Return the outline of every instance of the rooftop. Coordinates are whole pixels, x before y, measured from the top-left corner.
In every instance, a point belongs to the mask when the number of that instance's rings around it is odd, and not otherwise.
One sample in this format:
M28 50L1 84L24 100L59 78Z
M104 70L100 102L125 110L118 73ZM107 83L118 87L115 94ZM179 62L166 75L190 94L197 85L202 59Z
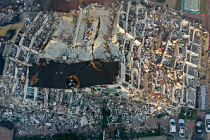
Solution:
M78 87L82 88L91 86L96 85L109 84L113 84L113 81L116 81L116 77L118 74L118 70L119 62L105 62L97 60L93 60L95 61L88 61L69 65L65 64L49 64L45 66L44 63L37 65L33 65L30 69L30 81L32 85L32 86L37 87L56 88L61 89L67 89L71 87L75 84L75 88L78 83L81 85ZM71 75L73 78L70 78ZM76 78L74 78L75 75Z
M60 60L63 55L68 56L69 59L65 62L67 63L83 61L90 61L96 59L110 60L119 59L118 46L117 44L113 44L112 39L112 32L114 28L113 26L115 17L113 16L117 13L111 10L98 10L94 8L88 8L85 10L79 12L81 13L75 14L68 13L64 14L58 13L59 21L52 38L50 40L41 54L39 54L41 58L45 58L53 60Z
M199 14L200 10L200 0L182 0L182 10L186 12L196 13Z

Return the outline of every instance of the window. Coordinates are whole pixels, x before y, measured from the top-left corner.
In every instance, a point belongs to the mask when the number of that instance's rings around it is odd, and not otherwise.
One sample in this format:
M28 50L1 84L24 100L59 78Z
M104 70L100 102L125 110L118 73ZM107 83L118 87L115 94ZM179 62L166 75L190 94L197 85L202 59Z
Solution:
M175 122L171 122L172 125L175 125Z

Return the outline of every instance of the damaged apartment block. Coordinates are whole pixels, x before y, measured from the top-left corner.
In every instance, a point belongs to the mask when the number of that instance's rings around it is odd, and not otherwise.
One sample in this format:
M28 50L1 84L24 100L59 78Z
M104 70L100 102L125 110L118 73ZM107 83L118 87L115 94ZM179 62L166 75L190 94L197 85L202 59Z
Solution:
M34 108L43 110L54 115L49 116L43 114L40 118L32 114L29 120L36 123L37 128L44 127L43 123L47 122L46 127L51 127L55 114L59 115L60 120L68 115L68 126L74 128L82 127L88 124L92 129L95 123L95 118L102 119L100 112L100 108L107 105L113 119L108 120L109 124L115 123L119 121L119 115L127 122L135 117L142 122L147 119L149 114L154 116L163 112L171 114L181 106L185 106L195 108L196 104L196 87L198 83L198 73L201 61L200 57L203 44L202 39L203 33L197 24L193 24L186 19L184 19L175 11L170 9L164 10L153 8L149 9L137 2L134 6L130 1L117 4L110 4L102 5L99 3L93 3L84 8L77 11L74 10L69 13L35 13L31 15L30 21L26 21L17 33L7 52L4 71L4 75L12 84L5 84L5 91L11 93L16 105L23 108L27 105ZM86 115L91 111L93 115ZM56 124L56 130L60 129ZM28 121L23 119L21 122Z

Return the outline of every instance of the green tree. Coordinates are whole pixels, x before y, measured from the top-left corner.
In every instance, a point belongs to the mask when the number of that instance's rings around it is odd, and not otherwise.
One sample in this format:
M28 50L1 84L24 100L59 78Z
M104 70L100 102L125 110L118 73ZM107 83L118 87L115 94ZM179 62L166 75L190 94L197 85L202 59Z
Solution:
M120 123L122 122L122 118L117 118L117 122Z
M69 132L71 133L63 133L65 134L58 133L52 136L52 137L51 139L50 135L44 135L46 136L41 135L27 136L28 135L20 137L16 137L15 140L86 140L86 137L83 135L79 135L78 137L75 133Z
M62 140L64 137L59 133L56 134L52 136L52 140Z
M70 140L73 140L77 138L76 134L72 132L68 133L70 134Z
M100 135L98 137L99 140L102 140L103 138L103 133L100 133Z
M72 138L71 137L69 133L64 133L63 136L64 140L68 140Z
M92 112L92 116L95 116L95 112Z
M78 138L78 140L86 140L85 136L83 135L79 135Z
M104 108L103 107L102 112L103 117L107 117L110 116L111 112L110 110Z
M196 117L197 111L194 109L190 110L186 110L183 106L181 109L179 118L183 119L194 120Z
M122 126L120 133L120 138L125 138L125 130L127 130L123 127Z
M107 123L106 118L103 118L102 122L102 126L103 130L105 128L107 128Z
M160 127L160 124L158 124L158 132L160 136L162 135L162 131Z
M137 134L136 131L130 131L130 138L135 138Z

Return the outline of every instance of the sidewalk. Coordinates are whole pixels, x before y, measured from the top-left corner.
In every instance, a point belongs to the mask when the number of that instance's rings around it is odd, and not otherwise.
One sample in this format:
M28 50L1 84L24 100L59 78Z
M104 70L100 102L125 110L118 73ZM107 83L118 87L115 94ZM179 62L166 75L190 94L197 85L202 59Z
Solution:
M139 140L166 140L168 138L165 136L158 136L156 137L149 137L139 138Z
M204 15L191 13L183 12L183 17L185 17L193 19L198 19L203 21L204 19Z
M169 131L169 120L171 119L175 119L178 128L178 124L179 116L174 115L172 116L163 116L163 117L159 119L154 117L149 117L146 122L143 123L145 123L143 127L142 125L142 128L139 128L139 130L143 130L158 129L158 124L160 123L163 127L167 128L165 130L166 132ZM184 120L185 122L185 126L188 127L195 127L196 121L196 119L194 120ZM197 113L196 118L198 117L202 119L203 120L205 119L205 115L206 113L201 111L197 111ZM136 120L134 120L132 124L132 128L138 127L141 126L142 123L140 121Z
M165 136L156 136L152 137L148 137L136 138L131 139L133 140L165 140L168 138ZM114 140L114 138L105 138L105 140ZM121 140L121 138L120 138L116 140Z
M12 140L13 136L13 130L15 129L10 130L6 130L5 128L0 127L0 140Z
M166 2L164 3L168 4L168 8L171 8L176 9L177 0L166 0Z

